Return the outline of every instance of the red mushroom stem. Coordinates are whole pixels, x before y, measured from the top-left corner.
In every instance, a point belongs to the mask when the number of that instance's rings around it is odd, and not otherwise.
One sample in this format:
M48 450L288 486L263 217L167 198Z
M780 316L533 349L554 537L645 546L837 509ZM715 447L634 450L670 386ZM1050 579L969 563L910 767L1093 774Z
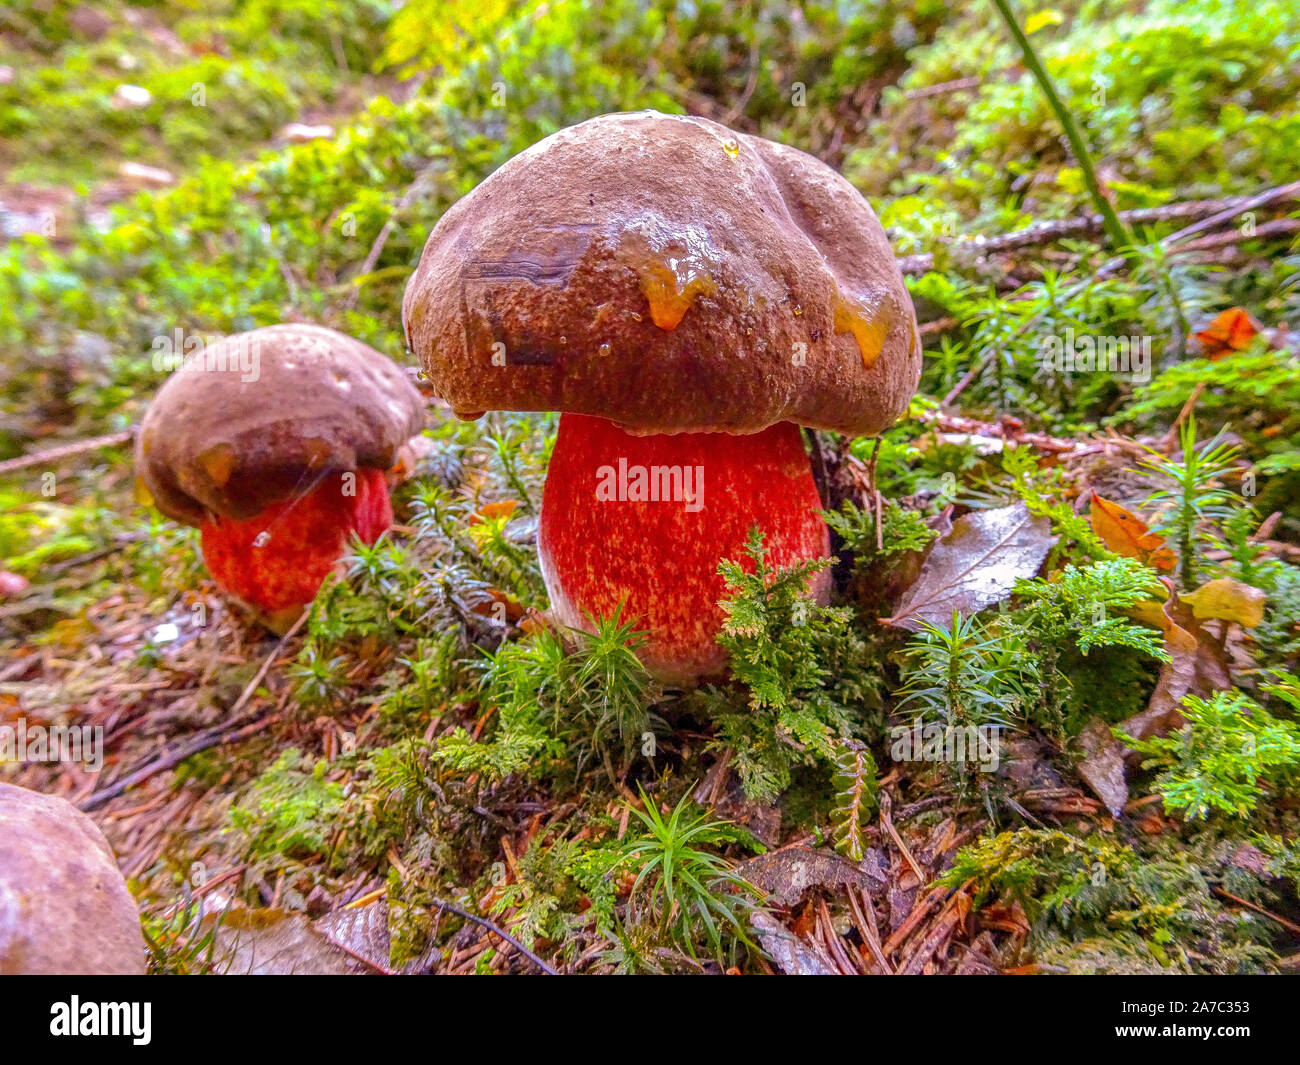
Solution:
M539 531L539 556L554 615L563 625L590 630L590 617L608 617L622 604L622 617L649 633L640 657L652 672L667 683L689 683L724 672L727 656L715 640L725 618L719 604L726 590L717 566L725 558L748 563L744 542L754 525L763 531L770 565L782 567L829 554L828 532L819 512L821 505L797 426L783 422L757 434L691 433L633 436L603 418L563 414L546 481ZM824 572L814 582L813 593L824 602L830 581Z
M329 476L304 496L272 504L247 521L216 517L200 526L203 558L217 586L271 618L282 618L287 611L296 614L314 598L321 584L345 554L351 533L370 545L392 524L393 516L384 471L361 468L350 481L347 474Z

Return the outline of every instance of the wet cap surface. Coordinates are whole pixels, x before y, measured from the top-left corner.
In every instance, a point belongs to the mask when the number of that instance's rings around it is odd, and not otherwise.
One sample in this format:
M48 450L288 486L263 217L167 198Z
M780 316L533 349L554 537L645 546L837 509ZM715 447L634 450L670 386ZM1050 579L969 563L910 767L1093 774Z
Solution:
M920 379L921 351L913 310L892 250L868 203L838 173L805 153L698 118L642 112L603 116L560 131L515 157L449 210L436 227L404 295L403 320L407 338L439 394L463 417L491 409L568 411L604 417L635 433L694 431L757 432L781 420L858 435L879 433L903 412Z
M425 403L399 364L355 339L318 325L277 325L227 337L197 354L195 364L173 372L148 408L136 442L136 475L163 514L195 526L215 515L243 520L254 516L270 504L308 490L331 472L391 467L400 446L423 429Z

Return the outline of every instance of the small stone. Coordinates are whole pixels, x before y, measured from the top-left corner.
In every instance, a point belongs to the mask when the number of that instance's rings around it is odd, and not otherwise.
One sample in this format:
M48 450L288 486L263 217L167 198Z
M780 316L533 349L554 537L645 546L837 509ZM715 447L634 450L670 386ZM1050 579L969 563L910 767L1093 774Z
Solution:
M284 127L281 134L289 143L303 143L317 139L328 139L334 136L334 128L328 124L312 125L297 123L292 123Z
M119 173L125 179L132 182L159 188L169 186L175 182L175 176L168 170L131 161L124 161L119 168Z
M145 107L151 102L152 96L149 90L137 85L123 84L116 89L112 98L112 103L115 108L121 109Z

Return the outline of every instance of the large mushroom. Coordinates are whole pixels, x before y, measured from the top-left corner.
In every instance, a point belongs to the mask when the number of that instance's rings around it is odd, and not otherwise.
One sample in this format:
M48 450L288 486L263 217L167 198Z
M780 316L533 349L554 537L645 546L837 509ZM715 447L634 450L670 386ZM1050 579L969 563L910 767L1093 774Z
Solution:
M64 799L0 783L0 975L133 975L145 972L145 950L136 906L107 842L96 824Z
M147 410L136 444L136 470L141 488L164 514L200 529L203 558L218 587L251 608L269 627L281 632L294 621L344 555L352 533L372 544L393 521L386 473L393 467L403 444L423 429L424 401L398 365L365 344L325 327L295 324L271 326L227 337L192 357L167 380Z
M643 660L666 683L688 683L722 671L719 559L741 557L750 527L763 530L772 564L785 565L828 554L828 535L798 425L858 435L876 435L902 414L920 379L921 348L910 300L886 236L866 201L842 176L803 152L698 118L645 112L602 116L560 131L519 154L446 212L431 235L403 300L405 334L437 392L462 419L493 409L562 412L540 517L539 554L554 614L565 625L582 628L619 608L648 632Z

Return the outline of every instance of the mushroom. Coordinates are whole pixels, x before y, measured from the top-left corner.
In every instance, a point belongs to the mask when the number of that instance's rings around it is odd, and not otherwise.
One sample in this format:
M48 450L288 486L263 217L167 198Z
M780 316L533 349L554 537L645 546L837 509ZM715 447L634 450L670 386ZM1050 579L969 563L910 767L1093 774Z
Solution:
M437 392L462 419L493 409L562 411L540 513L539 556L556 619L579 629L619 608L648 633L642 660L664 682L685 684L723 672L720 559L739 559L752 526L764 532L770 564L784 566L828 554L828 536L798 425L863 436L878 434L904 411L918 383L922 356L914 312L891 248L869 205L843 177L808 154L698 118L644 112L597 117L548 137L516 156L446 212L430 236L402 303L405 334ZM829 585L824 574L810 591L824 601Z
M136 906L107 841L95 823L64 799L0 783L0 975L141 975L145 969L145 951Z
M221 590L244 603L273 630L286 631L344 555L352 533L372 544L393 521L387 476L405 442L422 431L424 401L398 364L353 338L317 325L276 325L227 337L188 358L164 384L146 412L136 443L137 484L165 515L200 529L203 558Z

